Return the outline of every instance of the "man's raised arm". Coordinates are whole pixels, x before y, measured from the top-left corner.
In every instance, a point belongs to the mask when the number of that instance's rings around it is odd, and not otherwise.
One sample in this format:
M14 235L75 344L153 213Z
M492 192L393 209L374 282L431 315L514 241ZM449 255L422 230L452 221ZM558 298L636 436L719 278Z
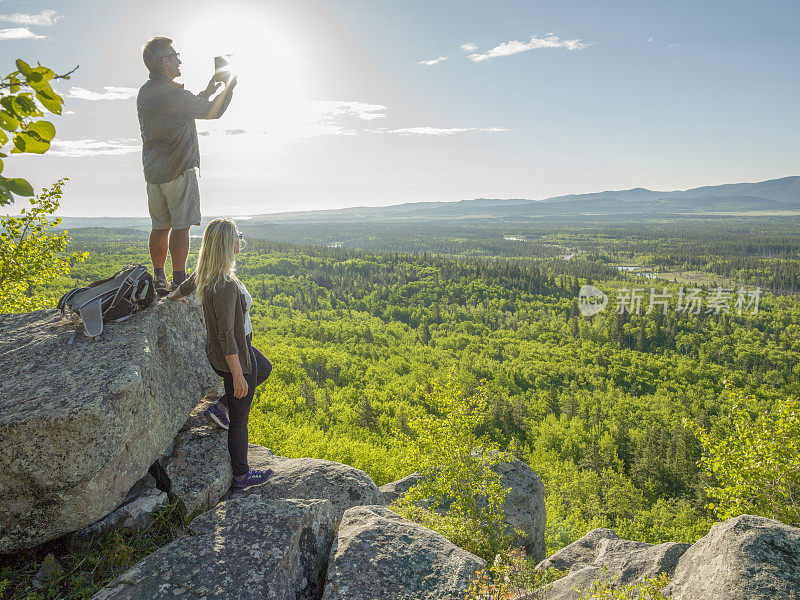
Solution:
M215 86L213 78L206 90L196 95L186 90L181 90L180 105L180 111L197 119L217 119L225 112L232 99L232 94L237 82L235 78L225 85L224 91L211 100L207 98L214 93L218 86L218 81Z

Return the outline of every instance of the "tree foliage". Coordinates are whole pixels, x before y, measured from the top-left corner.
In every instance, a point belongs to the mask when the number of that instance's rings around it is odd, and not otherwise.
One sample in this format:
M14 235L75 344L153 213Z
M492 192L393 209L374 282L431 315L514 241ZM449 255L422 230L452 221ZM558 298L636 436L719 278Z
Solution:
M26 197L34 196L34 192L30 183L24 179L3 176L4 160L8 157L7 146L11 146L10 153L27 153L44 154L50 147L50 143L56 132L55 127L51 122L41 118L44 114L40 107L54 114L61 114L63 98L54 91L50 82L55 79L68 79L71 72L60 76L47 67L37 63L37 67L32 67L22 60L17 58L16 65L17 69L0 80L0 206L12 203L15 195Z
M24 312L47 306L50 301L31 292L32 288L45 283L60 274L68 274L71 264L84 259L86 254L63 255L69 239L67 231L53 233L52 229L60 224L61 218L51 218L59 206L63 186L66 180L62 179L32 198L29 207L21 209L18 216L7 215L0 220L0 312Z
M549 596L545 586L568 574L552 567L537 570L532 560L519 549L512 550L496 555L495 559L489 563L487 567L478 571L471 581L465 596L465 600L508 600L518 598L525 598L525 600L547 600Z
M667 575L663 573L656 577L646 578L643 582L620 585L616 585L614 581L603 579L595 581L590 588L583 591L579 600L669 600L663 591L669 582Z
M407 443L407 468L418 470L423 477L394 505L400 512L417 520L424 519L433 528L438 530L456 544L482 557L492 559L500 550L510 546L511 541L505 529L503 506L507 489L502 486L500 476L490 467L509 458L486 435L479 435L479 428L486 418L488 411L488 403L485 391L478 389L471 395L465 394L456 381L455 373L451 371L445 382L435 380L420 395L429 412L413 417L408 424L411 433L397 432Z
M6 215L0 222L0 312L22 312L46 306L49 301L32 293L32 287L46 283L60 274L67 274L71 263L84 259L84 254L62 255L70 238L66 232L56 233L51 230L62 222L59 218L51 218L58 208L66 178L60 180L36 196L30 183L24 179L3 176L4 160L8 158L7 146L11 145L10 153L29 153L42 154L47 151L56 132L55 127L51 122L40 118L44 114L40 106L54 114L60 114L63 98L54 91L50 82L55 79L68 79L71 72L60 76L41 64L32 67L22 60L16 59L17 70L0 79L0 206L11 204L16 196L31 197L30 206L21 209L17 215Z
M800 395L800 306L793 297L766 294L756 315L683 314L617 315L607 310L589 319L574 315L576 289L589 278L602 290L631 284L623 274L590 260L506 259L463 256L381 254L344 248L326 248L254 240L237 260L238 273L253 296L254 343L274 364L273 374L256 392L249 427L251 440L283 456L312 456L349 464L368 473L379 486L418 470L407 458L413 431L420 419L445 419L430 399L432 383L453 372L454 384L467 399L482 390L487 409L476 431L531 466L544 482L547 508L546 546L551 553L597 527L611 527L623 537L652 543L697 541L712 525L705 489L713 483L699 464L703 445L682 423L689 417L719 438L730 432L728 382L752 398L752 409L770 413L779 398ZM37 291L55 296L148 256L146 233L129 230L74 230L70 249L92 252L89 260ZM430 522L443 531L445 524L463 539L472 535L460 520L433 522L439 515L429 510ZM430 338L419 333L426 322Z
M721 437L714 436L690 420L686 422L702 443L703 453L701 464L715 483L706 490L711 501L708 506L721 520L744 514L755 514L776 519L793 526L800 526L800 400L793 398L780 399L774 411L753 413L753 399L738 394L738 401L730 410L730 426Z

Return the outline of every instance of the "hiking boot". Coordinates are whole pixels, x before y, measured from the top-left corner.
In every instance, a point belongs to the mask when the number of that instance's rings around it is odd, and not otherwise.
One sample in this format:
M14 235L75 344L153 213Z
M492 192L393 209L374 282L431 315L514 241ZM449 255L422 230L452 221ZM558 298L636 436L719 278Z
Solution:
M263 471L257 470L251 468L245 476L240 480L234 477L232 486L233 492L241 492L250 488L261 485L267 482L269 478L273 475L273 469L267 469Z
M155 275L155 290L159 296L164 296L168 294L171 290L171 286L166 277L166 275Z
M230 422L227 411L224 407L218 403L214 403L207 409L203 413L209 420L219 427L226 430L229 429Z

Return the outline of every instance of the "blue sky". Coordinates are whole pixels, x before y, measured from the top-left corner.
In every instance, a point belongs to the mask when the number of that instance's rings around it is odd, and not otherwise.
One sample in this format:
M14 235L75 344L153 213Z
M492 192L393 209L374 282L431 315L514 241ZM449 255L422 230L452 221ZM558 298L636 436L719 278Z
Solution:
M16 57L42 62L60 73L81 64L73 80L59 83L67 114L55 119L57 139L48 155L8 159L5 173L26 176L39 188L61 176L69 176L61 213L72 216L147 216L134 93L147 77L139 50L152 35L169 35L184 61L182 81L194 92L205 87L214 54L235 51L242 74L231 108L219 121L201 123L201 192L204 215L230 215L422 201L450 201L480 197L537 199L563 194L638 187L666 190L796 175L800 151L799 4L795 2L569 1L440 2L355 0L185 1L52 2L0 0L0 47L8 73Z

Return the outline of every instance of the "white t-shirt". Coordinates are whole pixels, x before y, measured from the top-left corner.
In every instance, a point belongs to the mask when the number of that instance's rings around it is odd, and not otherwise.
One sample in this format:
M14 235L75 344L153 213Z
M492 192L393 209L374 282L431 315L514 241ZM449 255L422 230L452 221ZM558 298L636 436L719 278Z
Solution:
M240 280L238 285L244 296L246 303L246 311L244 317L245 318L244 329L245 336L252 334L252 326L250 316L250 311L253 303L252 298L248 291L244 285Z

